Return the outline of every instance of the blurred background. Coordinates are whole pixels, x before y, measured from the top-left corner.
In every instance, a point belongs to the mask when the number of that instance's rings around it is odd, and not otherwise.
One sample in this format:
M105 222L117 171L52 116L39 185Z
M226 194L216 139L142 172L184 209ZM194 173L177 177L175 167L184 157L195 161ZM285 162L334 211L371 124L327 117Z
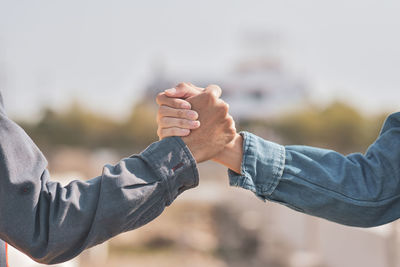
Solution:
M101 174L102 166L107 163L115 164L122 158L138 152L157 139L155 116L157 108L154 100L157 93L185 80L203 87L214 82L222 87L224 100L228 102L239 129L250 131L270 140L285 144L303 144L333 149L343 153L364 152L376 138L386 115L399 110L400 89L400 35L396 34L400 25L400 2L385 0L325 0L238 1L232 0L109 1L99 0L41 1L0 0L0 86L8 114L23 127L46 155L53 178L65 184L74 179L89 179ZM182 194L159 218L140 229L121 235L102 245L85 252L77 259L59 266L83 267L94 266L202 266L339 267L354 266L389 267L400 266L398 222L371 229L360 229L343 226L298 213L280 205L262 202L249 192L228 186L226 169L213 163L200 164L201 181L198 187ZM39 266L17 251L11 250L10 266Z

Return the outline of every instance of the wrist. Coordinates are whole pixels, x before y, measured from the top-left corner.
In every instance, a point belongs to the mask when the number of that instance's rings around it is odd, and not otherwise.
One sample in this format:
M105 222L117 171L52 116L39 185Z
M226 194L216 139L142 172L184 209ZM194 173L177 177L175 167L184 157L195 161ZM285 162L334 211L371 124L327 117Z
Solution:
M241 169L243 154L243 138L240 134L236 134L235 137L232 142L225 146L224 150L218 154L212 160L223 165L236 172L237 173L241 173Z
M200 163L206 160L206 155L204 154L204 150L201 145L197 145L199 144L189 137L182 137L183 142L185 143L192 155L196 163Z

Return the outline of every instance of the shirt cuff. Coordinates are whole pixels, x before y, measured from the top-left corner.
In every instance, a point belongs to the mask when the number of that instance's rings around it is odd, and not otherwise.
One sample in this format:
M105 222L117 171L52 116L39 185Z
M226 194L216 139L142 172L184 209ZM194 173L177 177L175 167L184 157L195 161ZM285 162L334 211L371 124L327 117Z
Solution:
M170 205L180 194L186 190L196 187L199 182L199 176L196 162L189 149L180 137L169 137L151 145L144 151L140 154L143 158L152 168L165 184L167 189L168 194L167 205Z
M243 158L241 168L241 174L238 174L228 169L228 174L231 186L241 187L251 191L264 200L269 198L268 197L272 194L279 183L282 176L285 162L285 150L284 146L268 141L248 132L240 132L244 140L243 145Z

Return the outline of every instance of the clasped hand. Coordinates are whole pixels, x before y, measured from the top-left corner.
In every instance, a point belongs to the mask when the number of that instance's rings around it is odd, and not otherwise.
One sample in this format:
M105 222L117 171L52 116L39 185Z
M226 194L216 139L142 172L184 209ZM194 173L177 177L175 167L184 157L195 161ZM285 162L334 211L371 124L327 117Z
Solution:
M205 88L201 88L189 83L180 83L174 88L166 90L158 95L156 100L159 106L157 117L158 128L157 133L160 140L172 136L177 136L181 137L188 147L198 163L212 159L239 173L242 159L242 137L236 132L235 123L231 115L229 115L229 105L220 99L222 91L220 87L216 85L210 85Z

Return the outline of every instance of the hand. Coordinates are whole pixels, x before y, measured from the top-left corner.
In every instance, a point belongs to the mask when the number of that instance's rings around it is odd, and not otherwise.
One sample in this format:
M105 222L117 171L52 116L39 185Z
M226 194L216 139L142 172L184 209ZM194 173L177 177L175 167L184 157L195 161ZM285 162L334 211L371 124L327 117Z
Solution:
M226 145L230 143L235 137L236 131L233 119L228 113L229 106L219 98L221 94L221 89L215 85L209 85L205 90L191 85L182 83L175 88L158 95L157 102L160 106L158 117L159 126L158 133L160 139L170 136L176 133L182 136L189 134L188 132L191 128L191 134L182 138L189 148L197 162L202 162L211 159L222 151ZM176 97L187 97L186 100L197 113L201 127L190 127L190 121L194 121L195 116L192 117L186 108L181 108L185 100L169 97L168 95ZM175 115L179 112L179 115L173 119L165 114ZM160 108L163 106L172 107L172 109Z
M174 88L169 89L159 93L156 99L158 105L160 106L158 111L157 118L158 129L157 132L160 140L170 136L178 136L182 137L190 134L190 130L196 129L200 127L200 121L198 120L198 112L191 110L191 105L186 99L204 92L203 88L196 87L189 83L181 83Z

